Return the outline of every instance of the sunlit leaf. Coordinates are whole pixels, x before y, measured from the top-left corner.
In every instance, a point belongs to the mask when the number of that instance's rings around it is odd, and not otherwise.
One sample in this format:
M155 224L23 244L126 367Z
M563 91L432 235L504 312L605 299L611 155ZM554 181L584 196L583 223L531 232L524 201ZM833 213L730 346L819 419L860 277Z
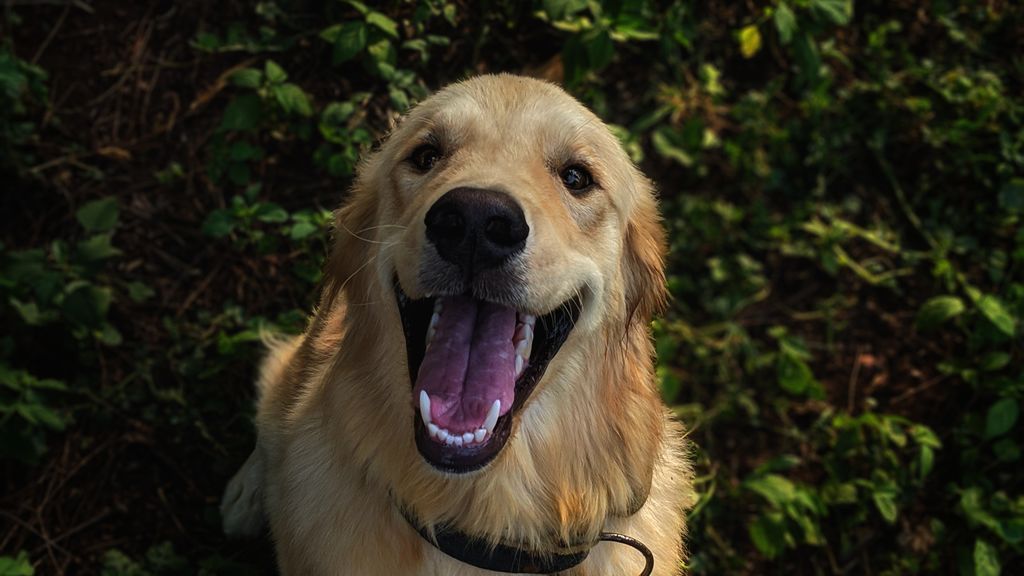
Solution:
M749 25L741 29L738 38L740 46L740 52L744 58L751 58L759 52L762 44L762 39L761 34L756 25Z
M783 44L787 44L791 41L794 32L797 26L796 18L793 12L786 3L780 3L776 8L773 15L773 20L779 35L779 39Z
M962 300L955 296L939 296L930 299L921 306L916 317L916 324L918 328L923 331L928 331L933 330L953 318L963 313L966 308Z

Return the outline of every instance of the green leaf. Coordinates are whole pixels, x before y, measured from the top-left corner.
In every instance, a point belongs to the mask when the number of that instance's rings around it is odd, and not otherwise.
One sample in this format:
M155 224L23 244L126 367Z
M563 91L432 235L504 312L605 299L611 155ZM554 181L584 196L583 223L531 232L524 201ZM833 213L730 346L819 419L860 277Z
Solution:
M1000 351L994 351L985 355L982 359L980 365L980 369L987 371L996 371L1000 370L1008 365L1011 359L1011 355L1009 353Z
M345 101L347 102L332 102L322 110L318 127L320 132L324 139L332 143L344 145L349 144L350 138L350 132L347 121L352 115L356 109L354 103Z
M566 15L573 3L572 0L543 0L542 5L545 13L551 21L557 21L563 19Z
M35 573L28 556L27 552L23 551L19 551L16 557L4 556L0 557L0 576L33 576Z
M762 43L762 38L759 30L756 25L748 25L739 31L738 39L741 54L745 58L751 58L760 51Z
M136 303L141 303L151 298L156 293L152 288L141 282L133 281L127 285L129 298Z
M18 412L27 420L35 424L41 425L56 431L60 431L64 429L66 424L65 419L46 406L37 403L35 404L23 404L19 405Z
M88 231L93 232L102 232L110 230L116 226L119 214L119 208L117 199L111 196L89 202L82 206L76 213L76 218L81 225Z
M263 73L257 69L249 68L238 70L238 71L231 75L230 80L234 85L241 87L255 89L261 86L263 79Z
M774 23L778 32L780 41L784 44L788 44L792 38L797 26L796 18L793 12L786 3L782 3L777 6L773 15Z
M898 510L895 499L895 494L891 489L881 488L874 491L872 495L874 503L880 514L887 523L892 524L896 521L898 514Z
M202 225L201 230L204 234L217 238L226 236L233 231L237 223L237 221L233 214L227 210L219 209L208 214Z
M397 26L394 20L379 12L371 12L365 16L366 22L376 27L395 39L399 38Z
M931 331L953 318L963 313L966 308L962 300L956 296L946 295L932 298L924 303L919 310L916 317L916 324L919 330L926 331Z
M332 26L322 31L320 37L332 43L332 63L336 65L348 61L363 51L367 43L367 28L364 22L353 21Z
M778 383L782 389L792 394L797 395L803 394L813 385L814 381L813 373L807 363L795 355L784 352L780 352L776 366L777 379Z
M219 129L223 131L252 131L258 127L262 116L262 104L258 95L252 93L239 96L232 100L225 110Z
M1015 320L1001 300L993 295L983 295L976 303L982 314L1002 332L1008 336L1013 336L1015 332Z
M661 126L652 133L651 142L656 152L662 156L669 159L674 160L685 167L691 167L694 163L693 157L675 143L676 138L673 130L667 126Z
M586 51L588 64L591 70L599 70L609 64L614 54L614 48L611 36L607 30L599 30L592 37L585 41L584 47Z
M973 555L975 576L999 576L1001 572L1001 566L999 560L998 553L994 547L984 540L976 539Z
M121 254L122 252L111 244L111 233L105 234L97 234L78 244L75 248L76 258L79 264L88 264L95 263L112 258Z
M231 161L241 162L260 159L263 155L263 150L243 140L232 143L229 149L229 157Z
M811 0L810 4L811 8L828 20L837 25L847 25L852 17L853 6L851 0Z
M1019 414L1019 407L1017 399L1013 398L1003 398L992 404L987 411L985 423L985 439L991 439L1003 435L1012 429L1018 420Z
M268 81L272 84L280 84L287 80L288 76L284 69L274 61L268 59L265 63L265 74Z
M274 87L272 91L275 98L278 103L285 112L291 114L296 114L307 117L313 114L312 107L306 94L299 86L290 83Z
M260 204L256 209L255 216L259 221L270 223L280 223L288 221L288 213L280 206L274 203L268 202Z
M755 519L748 528L749 534L756 548L765 556L770 559L776 557L783 552L785 548L786 537L782 515L772 515L774 519L767 516L760 516Z
M790 480L782 476L775 474L768 474L760 477L747 480L744 484L746 488L760 495L773 504L780 507L789 502L793 501L796 496L796 487Z
M382 39L368 46L367 50L374 62L379 65L383 64L387 64L393 67L396 60L396 55L393 44L388 39Z
M68 293L64 298L61 304L61 308L64 315L69 321L75 324L91 328L99 328L104 322L112 297L110 289L105 287L99 287L84 282Z
M292 240L301 240L317 232L319 229L316 225L306 220L300 221L293 224L290 230L290 236Z
M123 342L123 338L120 332L112 325L106 322L99 330L94 332L94 335L97 340L102 343L109 346L118 346Z
M41 325L43 322L43 317L37 305L34 301L23 302L13 297L8 302L18 313L27 325L32 326Z

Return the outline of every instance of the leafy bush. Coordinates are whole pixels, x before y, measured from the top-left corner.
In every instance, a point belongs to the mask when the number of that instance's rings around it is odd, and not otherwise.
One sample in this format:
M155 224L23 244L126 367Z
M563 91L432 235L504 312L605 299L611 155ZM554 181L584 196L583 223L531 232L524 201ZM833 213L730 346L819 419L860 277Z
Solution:
M125 516L119 545L99 543L70 563L88 573L250 573L257 559L217 539L216 493L250 444L250 383L263 332L301 330L328 243L330 217L362 156L401 113L433 89L477 71L526 71L561 83L611 124L632 158L659 183L670 242L668 277L673 307L654 324L662 395L689 427L697 449L699 502L690 514L690 574L841 573L994 575L1020 572L1024 553L1020 404L1024 388L1021 335L1024 306L1024 104L1020 58L1024 10L1012 3L780 0L758 3L551 0L465 4L431 0L373 5L352 1L315 4L275 0L253 4L225 2L222 22L182 12L171 27L140 25L170 43L172 27L191 38L177 62L195 60L185 82L168 59L121 68L122 52L99 58L108 74L159 70L95 92L81 111L50 103L45 81L67 87L54 44L29 63L47 33L14 18L3 28L18 31L0 50L0 127L6 165L40 196L10 203L24 217L6 228L0 247L0 424L3 455L38 464L12 475L11 486L29 486L54 458L46 446L88 446L113 424L123 438L145 437L161 459L132 455L117 481L130 486L149 465L173 473L144 481L133 505L158 509L162 525L133 531ZM92 142L80 134L133 117L152 120L153 134ZM30 351L57 348L70 365L59 370ZM40 133L44 117L83 129ZM31 562L44 571L60 568L53 558L33 552ZM42 550L42 542L25 530L16 549ZM198 546L175 526L179 516L206 544ZM0 559L25 572L33 566L23 554ZM8 13L44 13L46 8L15 6Z

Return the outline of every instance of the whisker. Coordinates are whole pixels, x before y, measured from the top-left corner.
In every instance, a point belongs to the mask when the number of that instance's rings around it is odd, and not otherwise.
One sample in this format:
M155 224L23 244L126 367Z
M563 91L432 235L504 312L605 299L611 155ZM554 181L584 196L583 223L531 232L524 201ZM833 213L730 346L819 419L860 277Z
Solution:
M388 241L383 241L371 239L361 236L357 233L350 230L344 224L339 222L339 225L348 233L355 238L370 244L384 244ZM377 227L373 227L365 229L368 230L372 229ZM394 226L392 225L384 225L387 226Z
M409 228L406 226L395 224L382 224L380 225L372 226L362 229L357 232L362 233L371 230L382 228L397 228L405 230Z

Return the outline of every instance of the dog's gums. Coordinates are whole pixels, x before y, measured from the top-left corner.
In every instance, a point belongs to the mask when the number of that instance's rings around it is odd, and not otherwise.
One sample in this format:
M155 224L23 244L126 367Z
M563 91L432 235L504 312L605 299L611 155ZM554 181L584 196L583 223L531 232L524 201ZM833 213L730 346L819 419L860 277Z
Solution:
M509 438L514 416L529 397L550 361L564 342L579 316L581 302L574 299L540 317L517 311L501 304L480 300L467 295L445 296L410 300L396 283L396 292L405 335L413 403L417 407L413 424L418 450L430 464L444 471L458 473L476 470L490 462L502 449Z

